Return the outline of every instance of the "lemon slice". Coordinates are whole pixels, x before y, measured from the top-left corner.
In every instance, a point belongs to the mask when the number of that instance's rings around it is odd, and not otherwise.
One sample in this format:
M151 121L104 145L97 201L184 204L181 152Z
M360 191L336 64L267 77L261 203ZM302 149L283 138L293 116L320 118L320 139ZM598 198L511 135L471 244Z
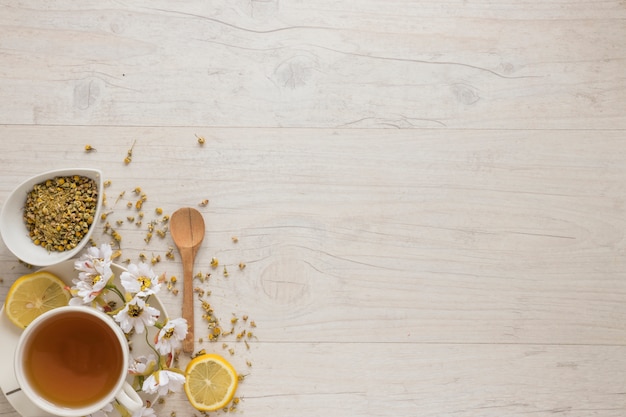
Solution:
M67 305L71 297L70 293L66 288L66 284L58 277L46 271L40 271L22 276L15 281L10 288L5 301L5 311L9 319L20 328L24 328L40 315L45 312L61 306Z
M232 400L237 387L238 379L236 372L230 363L218 354L203 354L191 360L187 366L185 373L186 377L185 387L185 391L190 402L193 407L201 411L214 411L224 407Z

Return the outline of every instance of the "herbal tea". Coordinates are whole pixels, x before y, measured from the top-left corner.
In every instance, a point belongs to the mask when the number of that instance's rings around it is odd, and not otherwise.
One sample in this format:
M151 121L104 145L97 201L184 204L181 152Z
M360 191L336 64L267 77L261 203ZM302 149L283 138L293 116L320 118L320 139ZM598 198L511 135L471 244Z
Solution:
M114 389L120 375L125 373L124 368L122 346L113 330L96 317L73 311L61 314L51 319L35 333L25 347L24 356L24 365L26 377L37 392L51 403L70 408L82 407L99 401Z

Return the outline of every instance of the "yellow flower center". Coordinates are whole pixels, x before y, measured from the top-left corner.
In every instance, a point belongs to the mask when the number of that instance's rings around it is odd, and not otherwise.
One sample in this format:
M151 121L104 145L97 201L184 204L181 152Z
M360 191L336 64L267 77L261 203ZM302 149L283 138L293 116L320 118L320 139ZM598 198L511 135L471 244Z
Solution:
M143 309L137 305L135 304L129 304L128 309L128 315L131 317L136 317L140 316L143 311Z
M174 328L170 328L166 330L163 336L163 338L164 338L168 339L172 337L174 333Z
M92 285L96 285L97 283L101 281L102 278L100 274L99 274L92 276L91 283L92 281Z
M145 291L146 289L150 288L151 284L151 282L150 278L144 276L140 276L138 279L138 280L141 285L141 291Z

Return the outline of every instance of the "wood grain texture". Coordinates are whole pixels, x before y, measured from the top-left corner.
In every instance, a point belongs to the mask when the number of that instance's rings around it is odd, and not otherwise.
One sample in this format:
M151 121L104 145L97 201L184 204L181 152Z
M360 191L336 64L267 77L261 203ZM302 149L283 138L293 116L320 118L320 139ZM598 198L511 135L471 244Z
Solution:
M138 212L126 206L138 185L149 196L143 207L148 222L158 206L167 214L185 205L201 210L207 230L193 272L212 275L207 282L195 281L223 324L238 316L237 330L253 330L248 349L231 334L215 344L208 341L207 323L195 321L196 347L225 354L246 378L237 393L243 397L237 414L248 416L433 416L489 417L512 416L623 417L626 413L626 79L625 75L626 3L620 0L447 0L361 0L357 2L326 0L143 1L130 3L99 1L41 3L0 0L0 207L16 184L37 172L71 166L99 167L111 184L107 191L108 220L122 234L122 259L161 258L153 269L168 276L183 277L180 256L171 261L164 255L175 247L169 235L146 242L146 228L127 220ZM0 242L0 299L4 299L13 280L30 271ZM157 406L159 416L194 416L183 393L176 393ZM182 310L182 295L165 290L159 296L172 317ZM1 417L19 417L5 398L0 398ZM93 239L109 241L101 221ZM256 329L241 323L244 314L257 323ZM122 161L134 142L132 164ZM219 259L219 268L210 268L211 257ZM86 154L86 143L98 150Z
M513 1L451 2L370 0L357 2L241 1L221 3L196 1L174 6L169 2L147 2L121 7L115 2L86 2L68 7L38 7L9 0L0 5L0 75L0 123L36 124L294 127L501 128L626 128L623 92L626 86L623 69L626 9L622 1Z

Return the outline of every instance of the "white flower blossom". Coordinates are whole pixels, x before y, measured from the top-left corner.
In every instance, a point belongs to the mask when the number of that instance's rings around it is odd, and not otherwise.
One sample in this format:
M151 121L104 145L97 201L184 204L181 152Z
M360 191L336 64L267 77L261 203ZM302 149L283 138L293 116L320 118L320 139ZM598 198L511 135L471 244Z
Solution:
M107 284L113 275L111 267L112 261L111 262L112 250L110 245L104 244L100 248L94 247L90 247L84 255L79 258L74 264L75 269L79 271L78 278L72 280L73 284L71 291L74 296L69 305L75 305L88 304L101 294Z
M88 304L90 303L103 292L107 284L107 280L102 275L98 274L93 275L82 272L78 279L73 280L73 285L71 288L71 292L74 297L70 301L70 305L77 305Z
M160 289L160 284L158 281L158 277L153 271L148 264L144 262L141 262L137 265L133 264L129 264L126 271L121 274L120 277L121 283L127 292L144 297L157 293Z
M167 370L161 370L154 373L145 380L142 387L143 391L149 394L158 393L159 397L165 395L169 392L179 392L185 381L185 376L179 373Z
M175 318L177 319L170 320L162 327L156 337L156 342L155 346L161 354L166 355L171 353L182 346L182 342L186 337L188 330L188 325L186 319L182 318Z
M145 407L143 407L132 414L132 417L157 417L153 408L147 407L143 406Z
M130 332L134 327L136 333L140 334L144 332L146 326L151 326L155 324L158 318L160 313L158 309L151 307L141 298L136 296L132 300L128 302L122 310L113 316L114 320L119 323L120 326L125 333Z
M109 273L107 278L112 275L111 269L112 259L112 247L108 244L102 244L99 248L95 246L89 247L86 252L74 263L75 269L81 272L105 275Z
M130 361L129 370L130 375L147 375L153 372L156 366L157 362L155 355L150 354L147 356L144 355L136 357L131 357Z

